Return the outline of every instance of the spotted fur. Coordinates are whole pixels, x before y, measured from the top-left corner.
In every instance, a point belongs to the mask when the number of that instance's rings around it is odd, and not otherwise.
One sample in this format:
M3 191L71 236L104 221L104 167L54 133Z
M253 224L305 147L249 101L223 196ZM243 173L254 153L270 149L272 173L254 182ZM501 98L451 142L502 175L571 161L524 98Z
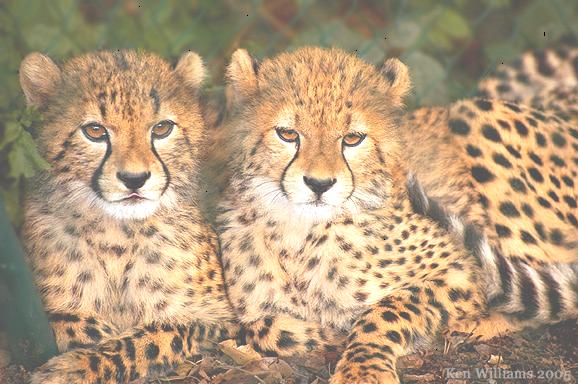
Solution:
M554 113L565 120L571 120L578 123L578 48L570 46L562 46L556 49L549 49L527 52L513 62L499 65L495 72L481 81L478 86L478 92L480 96L490 99L499 99L527 105L535 108Z
M224 290L216 235L205 222L195 202L197 160L204 141L204 129L198 90L204 71L200 58L194 53L185 53L175 68L154 55L129 51L92 53L71 59L60 67L42 54L32 54L23 61L20 74L22 86L28 102L41 110L45 118L38 142L42 153L51 165L51 169L37 178L30 187L25 209L24 241L29 263L62 354L50 360L33 374L32 383L125 383L140 378L162 375L201 347L227 336L233 316ZM162 121L175 122L167 137L156 137L155 128ZM108 133L96 142L89 137L102 133Z
M397 357L431 341L442 331L467 323L472 328L487 315L484 288L486 283L477 260L466 249L462 237L442 215L435 215L431 203L425 211L415 199L420 187L408 175L400 129L403 97L409 88L407 68L397 60L388 60L380 70L338 50L306 48L263 61L257 68L246 51L236 51L228 70L232 114L224 128L237 147L237 152L230 157L233 175L225 192L218 218L225 278L232 303L241 322L249 329L246 341L268 354L289 355L317 348L344 349L331 383L399 383L395 368ZM342 333L349 334L344 342L338 337Z
M497 74L480 81L481 94L495 99L463 100L447 108L424 108L411 114L404 132L408 158L427 194L469 223L473 223L477 235L470 237L470 248L480 259L492 282L488 291L490 304L509 317L513 327L578 317L577 300L578 226L576 201L578 194L575 181L578 170L578 132L575 125L578 91L576 87L578 50L566 48L525 54L513 64L499 66Z

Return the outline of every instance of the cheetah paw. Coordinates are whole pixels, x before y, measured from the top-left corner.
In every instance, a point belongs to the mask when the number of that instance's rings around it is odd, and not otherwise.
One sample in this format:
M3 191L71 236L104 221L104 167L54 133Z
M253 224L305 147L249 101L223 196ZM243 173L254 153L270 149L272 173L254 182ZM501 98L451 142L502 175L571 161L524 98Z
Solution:
M32 374L30 384L76 384L85 383L87 379L87 373L85 367L79 364L79 359L83 352L79 350L70 352L51 358L50 360L40 367Z

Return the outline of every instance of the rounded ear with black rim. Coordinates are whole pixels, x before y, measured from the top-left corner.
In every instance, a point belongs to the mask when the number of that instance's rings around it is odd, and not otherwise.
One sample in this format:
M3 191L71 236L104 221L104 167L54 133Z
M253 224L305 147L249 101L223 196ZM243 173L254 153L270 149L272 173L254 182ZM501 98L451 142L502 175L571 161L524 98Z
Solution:
M186 84L194 88L200 88L206 77L206 69L201 58L196 52L189 51L182 54L175 68L176 73L186 82Z
M233 54L230 63L227 68L226 75L228 81L227 88L228 107L235 107L241 104L255 94L258 90L258 62L250 56L248 52L244 49L237 49Z
M380 70L381 73L387 81L390 87L389 92L389 96L394 104L398 106L401 106L405 97L411 88L411 82L408 67L395 57L390 59L386 60Z
M40 53L34 52L25 57L20 66L19 76L21 87L25 96L27 105L39 108L45 106L50 96L54 93L57 86L61 80L61 72L58 66L47 56Z

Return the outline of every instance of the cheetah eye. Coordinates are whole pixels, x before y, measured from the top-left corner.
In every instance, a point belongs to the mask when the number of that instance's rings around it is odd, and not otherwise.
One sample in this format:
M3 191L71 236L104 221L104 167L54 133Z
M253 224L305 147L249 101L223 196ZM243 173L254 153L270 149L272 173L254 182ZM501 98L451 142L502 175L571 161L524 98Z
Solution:
M108 136L108 133L105 127L99 124L95 123L88 123L81 127L82 131L87 138L92 141L97 142L105 141Z
M169 136L173 129L176 124L173 121L169 120L164 120L154 125L152 129L152 135L154 139L163 139Z
M292 129L280 128L276 128L277 135L284 141L287 142L294 142L298 140L299 136L298 132Z
M344 145L349 147L353 147L358 145L365 139L366 135L362 133L349 133L343 137L343 143Z

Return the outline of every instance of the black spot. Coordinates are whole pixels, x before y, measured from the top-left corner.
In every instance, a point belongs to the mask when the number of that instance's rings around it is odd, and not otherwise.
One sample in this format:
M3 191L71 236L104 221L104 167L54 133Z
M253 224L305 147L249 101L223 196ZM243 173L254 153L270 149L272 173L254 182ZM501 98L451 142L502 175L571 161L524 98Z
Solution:
M529 155L533 162L540 166L544 165L540 157L533 152L530 152Z
M535 167L531 167L527 169L531 177L536 181L542 183L544 180L542 174Z
M521 230L520 232L522 241L529 244L536 244L537 242L536 240L531 234L524 230Z
M485 111L489 111L493 109L492 103L490 101L484 100L476 100L475 103L477 107L481 110Z
M550 158L555 165L559 167L563 167L566 165L564 160L562 159L558 156L554 154L550 156Z
M522 206L522 211L530 218L532 218L534 214L533 210L531 206L525 203L523 203Z
M508 217L519 217L520 215L519 211L517 209L513 203L509 202L502 202L499 207L501 213Z
M567 185L569 187L573 187L574 185L574 183L572 179L567 176L562 176L562 180L566 186Z
M577 204L575 198L572 197L567 195L564 195L563 198L567 205L572 208L576 208L577 206Z
M450 128L453 133L464 136L470 133L470 128L468 124L463 120L459 119L455 119L449 121Z
M386 333L386 337L393 342L398 344L401 343L401 335L396 331L389 331Z
M558 229L552 229L550 233L550 239L553 244L560 245L564 242L564 236L560 230Z
M485 138L493 142L499 142L501 141L501 137L499 133L495 128L490 125L485 124L482 128L482 133Z
M408 303L407 302L404 306L409 310L415 314L420 316L421 312L415 305Z
M508 145L510 144L506 145L506 148L510 154L516 158L520 159L521 157L521 155L519 151L514 148L510 145Z
M493 180L495 177L488 169L480 165L481 166L476 166L472 167L471 172L474 179L481 183L485 183Z
M558 188L562 187L561 186L560 180L555 176L554 175L550 175L549 178L552 183Z
M291 333L287 331L281 331L280 336L277 342L277 346L282 349L284 349L289 348L293 346L298 343L294 340L292 333Z
M183 342L182 338L178 336L174 336L171 342L171 347L172 351L176 354L181 353L183 348Z
M99 371L100 362L100 358L97 356L93 354L92 353L89 357L89 365L92 372L98 373Z
M382 313L382 317L384 321L390 322L394 322L398 320L398 318L396 314L390 311L386 311Z
M495 227L497 233L500 238L507 238L511 236L511 231L508 227L498 224L496 224Z
M578 220L575 215L571 213L567 213L567 218L573 226L578 227Z
M399 316L404 319L408 321L412 320L411 319L411 317L408 312L401 311L400 313L399 311Z
M92 340L96 342L100 341L102 338L101 332L97 329L93 327L89 326L86 326L84 330L85 334Z
M538 234L541 239L544 240L546 239L546 235L543 224L539 223L535 223L534 226L534 228Z
M505 168L508 169L512 167L512 165L508 159L504 156L503 155L498 153L494 153L493 155L493 159L496 164L500 165Z
M538 197L537 200L540 205L546 208L550 208L551 206L550 202L548 201L542 197Z
M469 156L476 158L477 157L481 156L482 153L480 149L470 144L468 144L466 149Z
M516 177L513 177L509 179L510 187L511 185L512 189L518 192L525 193L523 194L527 193L527 189L523 181L523 180L520 179Z
M553 191L551 189L548 193L548 195L553 201L558 202L559 202L559 198L557 194Z
M516 120L515 123L515 127L518 134L525 137L528 135L528 131L527 127L523 123L518 120Z
M375 324L373 323L366 323L362 328L362 329L364 333L368 333L376 331L377 328Z
M506 102L503 104L511 110L515 112L521 112L521 109L516 105L512 103Z
M546 147L547 143L545 136L541 133L537 132L536 135L536 141L538 145L538 146L542 147Z
M551 134L551 138L555 146L562 148L566 145L566 140L560 133L556 132L555 132Z
M156 359L159 354L159 348L156 344L152 343L150 343L146 345L145 350L145 355L147 359L152 360Z

